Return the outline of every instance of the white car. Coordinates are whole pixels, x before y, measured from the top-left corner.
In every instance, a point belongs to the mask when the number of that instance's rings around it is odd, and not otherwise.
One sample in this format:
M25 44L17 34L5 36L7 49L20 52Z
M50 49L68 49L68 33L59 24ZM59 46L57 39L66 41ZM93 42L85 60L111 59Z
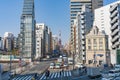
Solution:
M56 63L55 68L60 68L60 63Z
M55 63L50 63L50 69L53 69L55 67Z
M83 68L84 66L80 63L79 63L74 66L78 68Z
M68 67L68 64L66 63L62 66L67 67Z

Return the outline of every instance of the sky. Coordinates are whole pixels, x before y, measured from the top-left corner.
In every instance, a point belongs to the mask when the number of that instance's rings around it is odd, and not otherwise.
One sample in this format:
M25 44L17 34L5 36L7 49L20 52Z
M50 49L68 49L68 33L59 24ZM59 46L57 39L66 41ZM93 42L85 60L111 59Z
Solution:
M69 8L70 4L70 1L68 0L35 0L35 18L37 23L45 23L50 29L51 27L52 33L58 35L60 31L61 32L61 36L62 42L63 44L67 42L69 40L70 36L70 6ZM24 0L0 0L0 36L2 36L3 37L5 32L12 32L16 37L19 34L20 30L20 17L22 13L23 3ZM104 0L104 5L106 5L113 2L114 2L118 0Z

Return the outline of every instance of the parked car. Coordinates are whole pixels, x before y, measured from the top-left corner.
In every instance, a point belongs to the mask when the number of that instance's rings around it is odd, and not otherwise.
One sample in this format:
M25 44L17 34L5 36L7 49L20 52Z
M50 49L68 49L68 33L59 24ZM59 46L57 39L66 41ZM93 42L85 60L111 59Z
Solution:
M68 67L68 64L66 63L65 62L63 66L65 67Z
M55 63L50 63L50 69L53 69L55 67Z
M55 68L60 68L61 64L60 63L56 63L55 66Z

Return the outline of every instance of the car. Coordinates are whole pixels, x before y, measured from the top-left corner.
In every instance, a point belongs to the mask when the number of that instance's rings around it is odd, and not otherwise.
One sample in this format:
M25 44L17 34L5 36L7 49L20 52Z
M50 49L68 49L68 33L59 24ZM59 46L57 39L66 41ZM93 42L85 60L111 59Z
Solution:
M79 63L78 63L74 66L78 68L83 68L84 67L83 64Z
M62 66L67 67L68 67L68 64L66 63Z
M50 63L50 69L53 69L55 67L55 63Z
M61 65L60 63L56 63L55 65L56 66L54 67L59 69Z

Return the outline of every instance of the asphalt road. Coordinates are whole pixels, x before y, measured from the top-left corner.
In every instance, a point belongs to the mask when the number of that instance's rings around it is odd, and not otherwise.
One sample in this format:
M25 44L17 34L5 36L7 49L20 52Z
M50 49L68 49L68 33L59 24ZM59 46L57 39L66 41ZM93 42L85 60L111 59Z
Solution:
M21 74L23 74L36 73L40 74L41 73L48 68L50 63L52 62L50 61L44 61L46 62L43 61L36 64L33 64L33 66L30 70L29 68L25 71Z

